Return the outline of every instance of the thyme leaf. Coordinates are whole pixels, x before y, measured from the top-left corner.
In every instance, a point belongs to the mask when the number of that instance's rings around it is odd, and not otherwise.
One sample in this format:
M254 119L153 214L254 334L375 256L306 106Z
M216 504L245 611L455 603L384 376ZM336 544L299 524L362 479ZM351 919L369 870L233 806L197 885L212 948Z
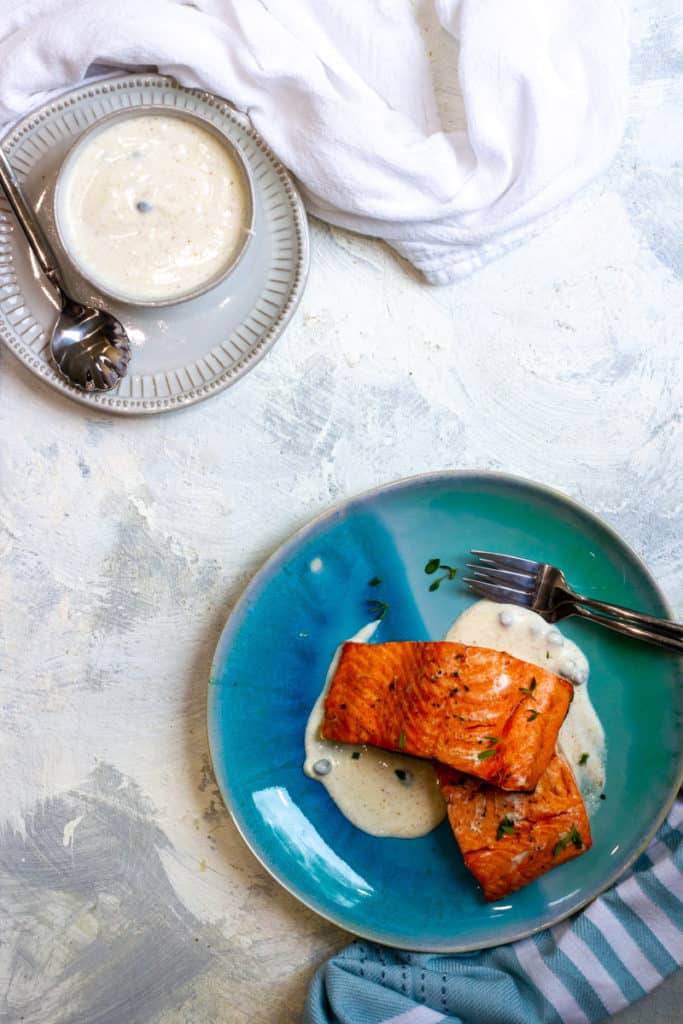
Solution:
M496 834L496 840L500 841L504 835L514 835L515 833L514 823L510 818L506 816L499 823Z
M567 848L570 844L574 845L576 849L581 850L584 845L583 840L575 825L573 825L570 831L559 840L553 849L551 857L555 858Z
M389 608L389 603L373 599L367 601L367 607L368 611L372 616L375 621L381 621L385 616Z
M491 747L478 753L477 758L478 761L482 761L491 757L496 754L496 747Z
M432 582L428 588L430 592L434 592L439 589L441 583L447 580L454 580L458 571L456 567L449 566L438 558L430 558L425 565L424 572L431 576L439 570L443 570L443 575Z

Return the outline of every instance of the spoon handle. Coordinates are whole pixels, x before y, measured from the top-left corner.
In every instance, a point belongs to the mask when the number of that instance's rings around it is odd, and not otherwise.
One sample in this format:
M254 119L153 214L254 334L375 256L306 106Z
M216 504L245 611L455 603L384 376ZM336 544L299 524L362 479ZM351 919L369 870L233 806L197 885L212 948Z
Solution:
M0 182L10 206L41 268L50 281L61 293L63 289L57 261L32 209L24 196L13 170L1 145L0 146Z

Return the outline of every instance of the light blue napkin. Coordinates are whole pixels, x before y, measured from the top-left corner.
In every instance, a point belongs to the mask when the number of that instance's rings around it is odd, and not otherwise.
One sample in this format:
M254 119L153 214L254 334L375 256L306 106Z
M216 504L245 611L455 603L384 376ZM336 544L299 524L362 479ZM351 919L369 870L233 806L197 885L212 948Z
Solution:
M480 952L460 955L430 955L396 951L358 940L327 963L316 975L307 999L303 1024L562 1024L596 1024L642 997L683 964L683 790L655 840L618 884L572 918L522 941Z

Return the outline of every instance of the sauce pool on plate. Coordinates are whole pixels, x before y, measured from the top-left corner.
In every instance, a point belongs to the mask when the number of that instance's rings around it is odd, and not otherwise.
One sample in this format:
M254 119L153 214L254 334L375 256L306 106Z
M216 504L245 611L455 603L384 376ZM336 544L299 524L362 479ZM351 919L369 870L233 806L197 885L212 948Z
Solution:
M241 165L227 144L194 120L170 114L156 113L125 116L86 137L68 156L57 188L56 213L62 242L81 272L104 291L134 303L173 301L198 290L226 272L240 250L249 230L250 201Z

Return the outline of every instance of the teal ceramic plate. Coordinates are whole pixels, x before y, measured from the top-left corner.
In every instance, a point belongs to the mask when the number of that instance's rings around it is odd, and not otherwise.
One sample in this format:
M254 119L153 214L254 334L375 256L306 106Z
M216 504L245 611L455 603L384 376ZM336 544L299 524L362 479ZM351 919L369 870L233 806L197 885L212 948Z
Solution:
M543 487L502 475L445 473L411 479L375 490L321 516L284 544L255 577L228 620L216 653L209 690L209 738L218 785L241 833L259 860L293 895L331 921L363 937L398 947L429 951L463 951L511 941L553 923L576 911L617 879L649 841L670 806L683 775L683 697L681 661L670 653L632 641L576 619L562 623L563 631L580 644L591 662L590 692L606 731L608 750L606 796L592 821L593 849L505 899L488 906L464 864L446 822L419 840L374 838L355 828L343 817L320 784L302 774L304 726L337 645L368 621L367 600L375 597L391 606L375 635L376 641L441 639L450 623L473 599L457 581L430 593L423 566L436 555L451 565L464 565L471 547L506 552L559 564L580 592L670 618L671 612L645 567L613 531L572 501ZM382 585L368 589L369 580L381 576Z

